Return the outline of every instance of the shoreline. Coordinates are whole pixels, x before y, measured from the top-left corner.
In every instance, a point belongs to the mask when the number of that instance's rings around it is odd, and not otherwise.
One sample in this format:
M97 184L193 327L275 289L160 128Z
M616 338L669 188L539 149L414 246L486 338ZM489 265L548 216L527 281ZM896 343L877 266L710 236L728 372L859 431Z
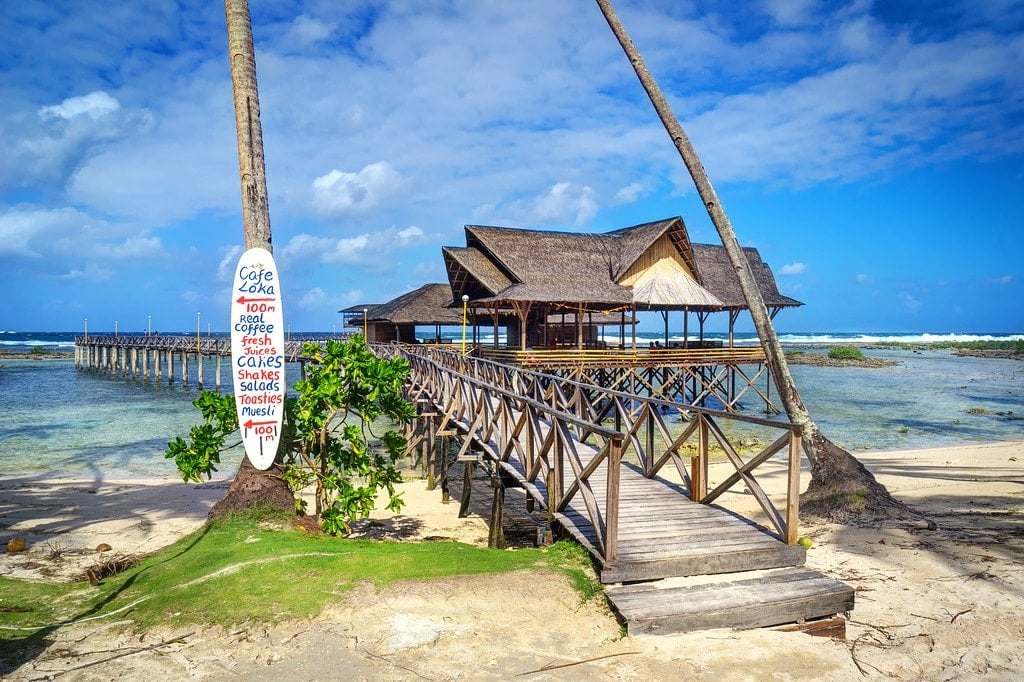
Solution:
M1024 533L1024 440L963 446L872 451L856 455L894 495L937 522L935 531L892 524L841 525L804 518L799 532L813 540L805 564L855 588L856 604L846 622L845 641L771 629L698 631L684 634L625 635L601 598L584 603L563 577L532 571L411 581L378 590L367 584L339 597L311 619L259 624L240 630L197 624L184 628L135 631L129 622L84 620L54 628L39 650L7 672L11 679L30 680L88 668L96 678L144 679L194 677L456 679L469 668L481 679L506 679L514 674L540 673L553 664L579 665L578 675L592 678L855 679L865 676L898 679L1019 679L1024 673ZM50 534L24 554L0 554L0 576L29 578L44 565L96 564L98 543L106 542L122 555L167 544L202 526L209 506L223 494L223 485L158 482L154 485L66 480L19 489L18 480L0 476L0 523L6 534L35 525ZM466 518L458 518L458 503L443 505L440 490L428 491L423 478L401 483L407 504L400 515L377 509L359 536L383 541L456 542L486 546L489 498L479 495ZM722 505L753 518L758 502L741 490L720 497ZM785 485L786 464L773 461L758 477L770 495ZM56 558L47 555L62 546L69 548ZM13 572L14 562L34 564ZM527 608L495 608L522 602ZM715 467L711 478L728 472ZM481 493L490 482L480 477ZM70 535L85 539L73 546Z
M86 566L97 559L96 547L102 543L110 544L115 554L148 554L203 526L209 509L225 492L234 475L201 483L183 483L179 476L101 479L58 475L50 477L39 472L0 474L0 539L5 543L17 536L25 540L26 552L0 555L0 576L34 579L66 579L83 574ZM879 477L895 477L901 480L894 493L948 486L959 495L964 496L975 482L993 480L993 474L1009 475L1007 496L1017 494L1024 506L1024 496L1012 487L1024 485L1024 439L897 450L869 450L852 453ZM442 504L439 491L425 491L424 481L410 471L400 486L412 503L401 517L415 517L418 511L431 517L423 535L439 535L467 522L480 535L461 539L486 543L486 524L484 518L457 519L454 506ZM729 494L719 502L734 511L759 514L748 495ZM766 482L785 480L784 465L773 458L758 476ZM711 478L728 475L727 463L712 464ZM801 491L806 489L811 475L805 457L801 477ZM62 548L64 566L45 558ZM378 508L370 518L387 519L397 516ZM957 483L937 483L946 479ZM917 467L921 477L913 476Z

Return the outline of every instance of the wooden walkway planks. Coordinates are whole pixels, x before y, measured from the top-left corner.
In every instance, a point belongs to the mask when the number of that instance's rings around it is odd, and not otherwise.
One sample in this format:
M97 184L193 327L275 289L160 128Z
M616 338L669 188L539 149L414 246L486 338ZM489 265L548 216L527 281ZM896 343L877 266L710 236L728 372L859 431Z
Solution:
M763 627L826 617L852 610L854 603L854 589L813 570L804 568L787 568L768 571L756 576L694 585L684 585L660 588L655 584L627 585L606 588L606 593L616 609L627 622L630 633L670 633L722 627L741 628Z
M682 486L657 477L652 479L645 478L638 467L624 462L621 469L617 561L605 564L597 550L597 535L580 498L574 499L567 508L555 515L568 532L590 549L600 564L600 580L609 583L803 565L807 551L801 546L789 547L775 533L749 520L720 507L691 501ZM540 501L544 501L546 493L543 482L526 487ZM603 472L600 468L589 480L596 491L604 485ZM519 479L523 477L521 466L513 459L507 465ZM577 445L582 461L586 464L593 453L581 445ZM597 494L598 509L604 514L604 496Z
M606 441L601 448L579 441L575 434L588 428L575 417L556 412L531 417L531 422L520 421L520 409L542 411L544 407L482 393L470 400L458 394L451 410L437 403L447 429L468 439L461 451L473 449L520 483L543 510L550 500L560 501L552 519L589 550L597 562L601 583L622 583L605 589L612 606L625 620L630 632L675 632L718 627L756 627L824 619L853 609L853 589L805 567L806 550L798 545L789 546L778 533L788 534L796 526L765 526L713 504L693 502L686 486L657 477L647 478L638 462L626 460L618 464L614 498L608 491L608 461L615 461ZM542 471L562 472L561 489L572 491L578 484L585 487L567 500L561 493L549 497ZM661 579L700 575L705 584L669 585ZM842 636L842 617L831 619L828 634ZM531 424L530 438L516 440L522 423ZM615 533L607 517L609 504L617 521ZM521 460L531 461L533 481ZM765 494L755 483L751 492ZM778 450L763 451L765 459Z

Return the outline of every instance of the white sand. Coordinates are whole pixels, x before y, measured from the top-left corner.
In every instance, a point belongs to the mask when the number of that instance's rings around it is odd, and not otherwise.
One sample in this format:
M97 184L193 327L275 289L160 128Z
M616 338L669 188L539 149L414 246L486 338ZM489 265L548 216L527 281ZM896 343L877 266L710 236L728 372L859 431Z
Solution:
M393 587L378 593L363 588L313 620L226 633L214 627L179 633L128 634L121 626L99 622L64 627L55 633L50 648L11 674L18 680L74 669L86 679L139 679L153 676L274 679L408 679L504 679L552 664L581 663L531 676L542 679L820 679L848 680L861 678L1014 680L1024 678L1024 442L857 454L893 493L938 522L938 531L805 524L800 531L816 540L807 563L855 586L858 595L845 643L770 630L736 632L722 630L673 636L619 638L616 620L595 602L581 607L563 578L534 573L454 579ZM67 574L46 556L54 545L83 550L75 561L92 561L100 541L123 553L151 551L198 527L224 488L167 482L87 482L0 478L0 539L26 537L29 552L0 557L0 574L11 575ZM381 514L372 528L420 537L437 536L484 544L487 527L479 516L457 519L457 503L445 505L418 480L404 484L408 506L403 517ZM725 505L750 511L752 496L730 492ZM770 488L782 482L781 466L761 477ZM168 638L183 634L185 639L161 646Z

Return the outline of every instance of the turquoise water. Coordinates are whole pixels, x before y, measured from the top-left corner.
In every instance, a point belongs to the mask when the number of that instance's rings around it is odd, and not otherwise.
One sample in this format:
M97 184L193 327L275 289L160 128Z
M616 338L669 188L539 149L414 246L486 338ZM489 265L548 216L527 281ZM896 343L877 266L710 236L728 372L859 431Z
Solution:
M4 416L0 429L0 474L110 478L177 478L173 463L162 457L168 440L186 435L199 414L191 404L198 392L195 386L181 387L179 376L175 385L75 370L72 360L17 360L0 357L0 407ZM790 367L808 409L826 434L848 449L903 449L1007 440L1024 440L1024 361L956 357L947 351L867 350L866 354L898 360L899 366L878 369L795 366ZM219 477L231 477L241 458L240 448L225 456ZM204 371L208 384L214 380L211 364ZM983 410L987 414L970 414L967 410ZM289 366L291 381L298 374Z

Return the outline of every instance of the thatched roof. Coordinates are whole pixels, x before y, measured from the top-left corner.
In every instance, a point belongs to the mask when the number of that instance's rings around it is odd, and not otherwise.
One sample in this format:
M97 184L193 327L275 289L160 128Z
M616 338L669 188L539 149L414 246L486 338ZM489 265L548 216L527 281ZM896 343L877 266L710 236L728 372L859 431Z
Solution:
M453 289L459 294L453 298L460 300L463 293L467 293L472 298L480 298L493 295L509 287L513 282L485 254L477 249L464 247L443 247L442 252Z
M737 278L722 246L691 244L681 217L676 217L599 234L591 234L468 225L465 229L466 247L444 247L443 252L454 300L465 294L474 302L506 305L517 302L581 304L590 309L613 309L636 304L661 309L692 309L715 310L746 307ZM678 256L697 279L689 277L683 269L666 264L649 266L629 287L618 283L632 266L666 234ZM745 249L768 306L801 306L799 302L779 294L772 273L755 249Z
M633 284L633 301L640 305L659 308L670 307L677 307L681 304L696 308L715 309L723 308L724 304L716 296L667 262L659 261L642 273Z
M372 310L381 304L378 303L371 303L367 304L359 304L347 307L340 310L337 312L344 314L357 314L362 315L364 310Z
M746 308L746 303L738 278L735 273L724 247L715 245L693 244L698 276L705 287L714 293L726 307L737 308ZM767 264L762 261L759 252L754 247L744 247L744 251L767 307L789 307L803 305L799 301L782 295L778 290L773 274Z
M452 288L446 283L430 283L400 296L376 307L368 312L368 322L389 322L395 324L434 325L462 325L462 314L460 309L449 307L452 302Z

